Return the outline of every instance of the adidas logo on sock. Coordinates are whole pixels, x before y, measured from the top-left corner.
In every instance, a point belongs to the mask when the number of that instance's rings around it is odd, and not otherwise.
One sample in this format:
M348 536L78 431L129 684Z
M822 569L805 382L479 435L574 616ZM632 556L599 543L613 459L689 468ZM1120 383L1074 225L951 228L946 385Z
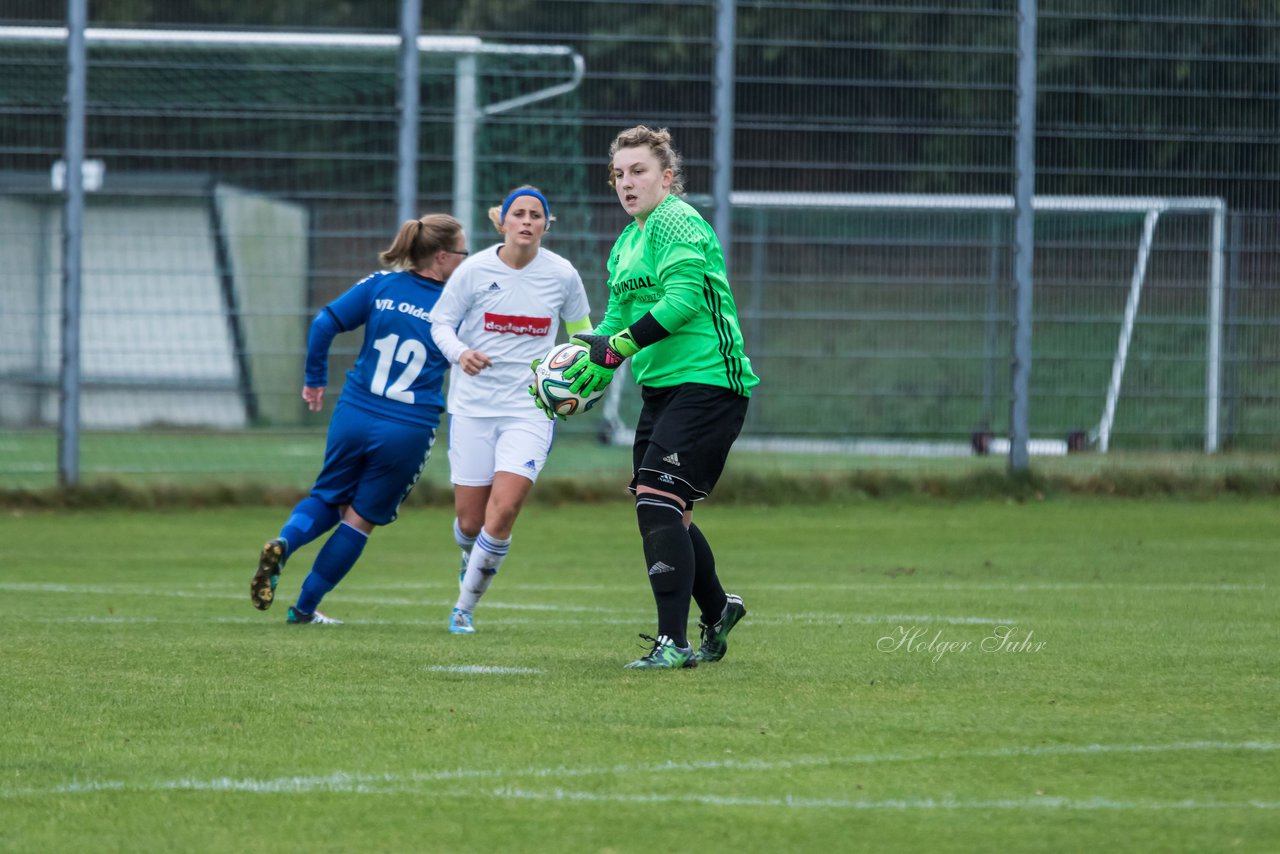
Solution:
M656 561L648 570L648 574L652 576L669 572L674 571L675 568L661 561Z
M663 461L672 465L679 467L681 464L679 460L678 455L675 451L669 455L663 458Z

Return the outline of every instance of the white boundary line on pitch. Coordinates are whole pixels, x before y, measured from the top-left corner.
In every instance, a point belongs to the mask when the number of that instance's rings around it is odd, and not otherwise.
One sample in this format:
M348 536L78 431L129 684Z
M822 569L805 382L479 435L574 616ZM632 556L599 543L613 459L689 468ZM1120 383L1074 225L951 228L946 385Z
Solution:
M1160 590L1191 592L1260 592L1276 589L1266 584L1147 582L1009 582L936 582L923 580L918 583L902 582L763 583L749 585L752 590L811 591L883 591L923 593L938 591L950 592L1112 590ZM153 582L130 582L113 585L99 585L47 582L0 582L0 590L36 593L71 593L167 596L179 598L240 598L241 594L230 592L238 585L226 582L208 582L157 591ZM634 592L635 584L531 584L514 581L505 588L510 592ZM393 584L361 581L358 586L363 590L430 590L440 588L452 590L457 582ZM419 600L402 598L367 597L370 604L420 604ZM537 607L563 608L557 604Z
M674 794L655 793L635 795L608 794L557 789L541 792L507 787L494 790L491 796L501 799L580 802L637 803L698 803L710 806L739 807L779 807L793 809L905 810L1008 810L1023 809L1147 811L1202 809L1280 809L1280 801L1253 800L1229 802L1188 799L1172 801L1120 801L1098 797L1081 799L1046 796L1032 798L965 801L950 798L894 799L880 801L806 798L789 795L780 798L730 797L684 793Z
M428 671L434 672L464 674L495 675L530 675L543 674L544 670L536 668L501 666L479 665L432 665L424 668Z
M974 590L979 591L1005 590L1016 592L1031 590L1059 591L1108 589L1161 590L1195 592L1254 592L1272 589L1266 584L1183 582L1060 582L1048 581L970 582L936 582L927 580L923 573L917 587L909 587L910 582L807 582L750 584L749 590L791 590L841 591L887 590L898 591L909 589L915 592L935 590L954 591ZM531 592L633 592L636 588L632 583L599 583L581 584L535 583L513 580L504 587L508 591ZM367 590L411 591L454 587L452 582L362 582L360 587ZM224 584L188 585L197 588L204 586L214 589L226 589ZM880 576L893 570L886 569L874 571Z
M827 612L801 612L764 615L753 618L752 624L769 625L801 623L852 624L876 625L908 622L959 625L1013 625L1020 622L1018 618L931 614L878 614ZM240 594L220 594L180 589L154 591L144 588L47 583L0 582L0 591L59 594L106 595L220 599L246 599ZM601 609L591 606L506 602L495 600L485 602L485 609L585 614L598 613ZM368 605L449 608L453 600L413 600L396 598L341 595L341 605ZM17 617L16 622L64 623L85 622L114 623L163 622L189 622L146 616L133 618L97 617L89 615L74 618L63 615L55 618ZM597 619L543 620L526 621L542 624L625 625L634 623L642 613L647 617L651 612L637 607L635 619L610 617ZM352 620L365 625L388 624L432 624L436 621L375 620ZM262 622L262 618L206 617L205 622Z
M866 625L922 624L1016 626L1025 621L1013 618L992 618L971 616L879 614L839 614L800 613L792 614L753 616L750 624L761 626L805 624ZM190 619L175 617L169 618L150 615L128 616L104 616L87 614L80 616L63 615L48 617L18 615L11 618L12 623L47 624L151 624L190 623ZM502 617L494 620L502 625L579 625L586 626L633 625L652 618L652 613L637 610L634 618L617 617L548 619ZM446 616L436 619L406 619L358 618L344 619L344 624L352 626L403 625L408 626L425 626L444 625ZM265 615L226 616L206 615L200 621L207 623L272 625L276 621ZM485 608L520 610L520 606L485 602ZM442 614L450 607L446 603L442 608ZM434 606L440 603L423 603Z
M204 780L185 778L140 783L121 781L75 781L44 789L0 789L0 800L111 792L197 791L299 794L319 791L356 794L404 794L428 784L464 780L549 779L717 771L761 772L838 766L989 759L1117 754L1145 755L1180 752L1272 752L1280 750L1280 743L1255 741L1229 742L1203 740L1149 745L1049 745L961 751L947 754L864 754L845 757L801 756L788 760L717 760L574 768L564 766L520 769L451 769L403 774L368 774L340 772L319 776L297 776L262 779L218 777ZM607 795L553 791L540 793L509 787L492 790L431 793L461 797L530 798L573 800L656 800L668 797L717 805L891 809L982 809L1050 806L1077 809L1121 809L1280 808L1280 802L1249 799L1235 802L1182 800L1168 801L1114 801L1103 798L1070 799L1047 797L1008 800L962 801L947 799L897 799L882 801L805 799L788 795L778 798L691 797L687 795Z
M754 584L749 587L754 590L810 590L822 592L839 591L883 591L925 593L936 591L957 592L973 591L977 592L1000 591L1016 592L1037 591L1108 590L1133 590L1139 592L1150 590L1162 590L1176 592L1257 592L1273 589L1266 584L1147 582L1137 581L1130 583L1092 582L934 582L923 578L913 587L910 582L824 583Z
M137 596L149 598L189 598L248 601L248 594L176 588L154 589L153 585L140 583L136 585L93 585L50 583L0 582L0 590L18 593L36 593L119 596ZM345 604L358 604L417 607L450 607L454 600L430 600L393 597L377 597L343 594L340 600ZM486 607L495 609L592 613L601 610L593 606L577 605L486 601Z

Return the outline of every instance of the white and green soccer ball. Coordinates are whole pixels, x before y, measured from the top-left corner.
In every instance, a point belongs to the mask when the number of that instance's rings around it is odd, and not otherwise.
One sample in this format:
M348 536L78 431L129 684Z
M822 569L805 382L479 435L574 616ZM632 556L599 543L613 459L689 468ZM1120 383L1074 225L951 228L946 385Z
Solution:
M548 409L558 415L569 416L590 410L603 396L606 390L600 389L586 396L569 391L571 381L564 379L563 372L581 359L589 358L588 349L578 344L564 343L553 347L542 359L534 370L533 386L539 399Z

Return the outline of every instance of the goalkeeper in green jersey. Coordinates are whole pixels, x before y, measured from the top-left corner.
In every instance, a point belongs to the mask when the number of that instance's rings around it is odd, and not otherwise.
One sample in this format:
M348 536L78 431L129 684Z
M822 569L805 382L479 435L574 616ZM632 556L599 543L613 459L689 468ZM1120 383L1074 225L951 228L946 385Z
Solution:
M692 518L692 503L707 497L723 471L728 453L743 425L752 388L759 382L745 353L735 303L728 283L722 249L715 232L695 209L678 197L683 191L680 159L666 130L638 126L620 133L612 143L609 178L624 209L634 218L615 242L608 259L609 298L604 317L591 333L572 337L591 352L564 372L578 392L608 385L616 368L628 357L643 400L633 447L633 490L649 580L657 606L657 635L648 654L626 666L632 668L678 668L721 660L726 651L726 635L746 613L740 596L726 594L717 576L713 551ZM701 642L696 654L686 637L691 597L700 609Z

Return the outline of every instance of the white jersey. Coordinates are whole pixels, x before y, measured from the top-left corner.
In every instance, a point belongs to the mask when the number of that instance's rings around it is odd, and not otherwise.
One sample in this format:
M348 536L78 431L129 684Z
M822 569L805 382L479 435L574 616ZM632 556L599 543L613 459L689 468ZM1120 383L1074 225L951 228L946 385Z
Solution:
M498 256L499 243L471 256L456 268L430 314L433 340L453 365L449 376L448 410L451 414L481 417L514 415L546 418L535 406L527 390L532 380L530 362L545 355L555 342L561 319L575 321L588 317L590 309L583 283L576 269L566 259L542 247L532 262L520 270L511 269ZM469 348L486 354L494 364L473 377L467 374L457 365L462 353Z

